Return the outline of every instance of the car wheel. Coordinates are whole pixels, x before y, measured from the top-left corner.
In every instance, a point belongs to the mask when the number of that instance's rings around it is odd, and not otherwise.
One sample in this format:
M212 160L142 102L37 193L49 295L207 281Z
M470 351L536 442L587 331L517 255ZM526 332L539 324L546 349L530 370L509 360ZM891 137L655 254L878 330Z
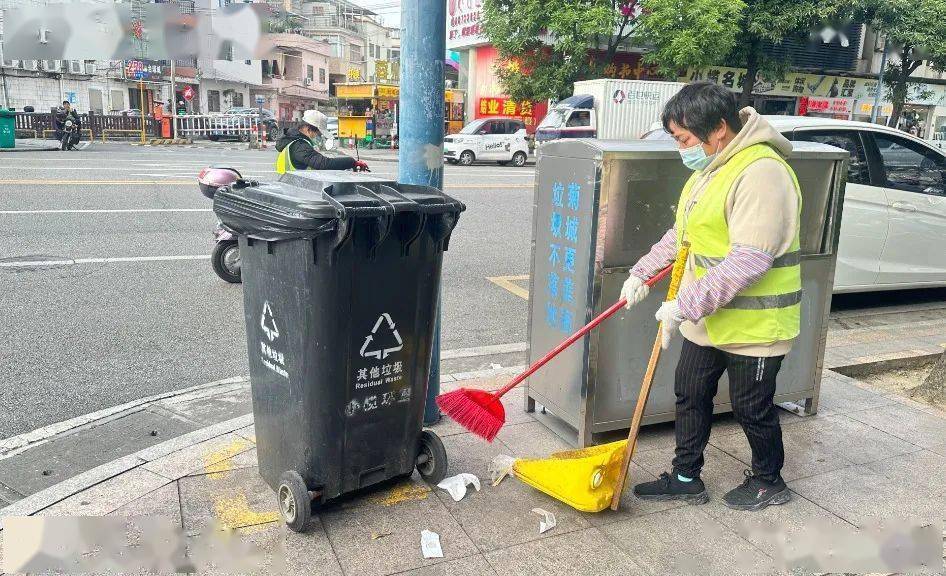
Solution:
M475 160L475 156L473 152L469 150L465 150L467 151L462 152L460 156L458 161L460 165L467 166L472 165Z
M524 166L527 160L527 155L522 151L516 153L513 157L512 161L514 166L519 167Z

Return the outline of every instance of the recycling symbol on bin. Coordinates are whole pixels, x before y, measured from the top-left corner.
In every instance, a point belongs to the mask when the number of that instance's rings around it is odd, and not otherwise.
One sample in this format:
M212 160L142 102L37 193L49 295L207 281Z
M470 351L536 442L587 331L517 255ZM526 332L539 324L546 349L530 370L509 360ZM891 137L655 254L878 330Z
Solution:
M359 352L362 357L367 358L373 357L381 360L386 358L393 353L399 351L403 348L403 342L399 334L391 317L388 313L383 313L378 319L371 332L366 338ZM387 329L382 329L385 325Z
M271 342L279 337L279 331L276 325L272 310L268 301L267 300L264 304L260 325L264 333Z

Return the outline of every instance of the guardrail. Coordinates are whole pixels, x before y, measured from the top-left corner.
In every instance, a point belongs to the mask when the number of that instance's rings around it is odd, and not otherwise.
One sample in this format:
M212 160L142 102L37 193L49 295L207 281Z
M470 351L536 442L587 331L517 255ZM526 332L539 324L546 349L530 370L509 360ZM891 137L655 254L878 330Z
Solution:
M90 139L102 136L104 131L134 131L140 134L142 126L142 118L138 116L112 115L95 114L91 113L80 114L80 120L83 131L87 130L91 131ZM15 119L15 131L25 133L32 132L35 138L56 131L55 113L47 112L16 112ZM160 135L160 122L152 118L143 118L146 135L155 136Z
M81 134L82 133L87 133L90 141L94 139L93 132L90 128L84 128L79 130ZM43 132L43 138L45 139L49 138L50 133L56 134L57 130L44 129ZM34 133L35 135L35 130Z
M213 140L228 138L234 138L244 142L251 142L256 140L259 130L265 132L265 127L257 115L241 114L210 114L206 115L177 115L177 133L179 137L190 138L204 138Z

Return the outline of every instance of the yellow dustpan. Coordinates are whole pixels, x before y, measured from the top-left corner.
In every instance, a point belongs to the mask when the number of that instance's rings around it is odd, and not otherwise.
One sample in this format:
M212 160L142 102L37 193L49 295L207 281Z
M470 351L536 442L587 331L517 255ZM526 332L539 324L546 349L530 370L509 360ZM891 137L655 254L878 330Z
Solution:
M580 511L589 512L597 512L605 510L610 504L627 440L615 442L583 449L558 452L545 459L517 459L513 466L514 474L523 482Z
M659 329L632 421L628 439L583 449L555 453L546 459L521 459L515 461L513 469L517 477L527 484L581 511L588 512L599 512L610 506L617 511L625 483L628 464L633 456L640 424L649 394L660 351L661 339ZM684 242L675 259L667 300L674 299L680 284L689 252L689 242Z

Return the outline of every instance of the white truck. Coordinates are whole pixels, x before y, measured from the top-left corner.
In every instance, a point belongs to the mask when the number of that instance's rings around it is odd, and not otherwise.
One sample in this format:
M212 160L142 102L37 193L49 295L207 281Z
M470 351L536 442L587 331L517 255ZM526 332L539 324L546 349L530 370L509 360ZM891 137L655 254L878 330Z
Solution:
M658 121L664 106L685 84L676 82L629 80L598 79L576 82L574 86L574 95L559 102L551 108L536 130L536 142L540 144L552 140L566 138L638 139Z
M458 133L444 137L444 159L449 163L467 166L479 161L494 161L501 165L511 164L517 167L525 166L529 153L529 144L525 125L522 120L506 118L485 118L475 120L466 126Z

